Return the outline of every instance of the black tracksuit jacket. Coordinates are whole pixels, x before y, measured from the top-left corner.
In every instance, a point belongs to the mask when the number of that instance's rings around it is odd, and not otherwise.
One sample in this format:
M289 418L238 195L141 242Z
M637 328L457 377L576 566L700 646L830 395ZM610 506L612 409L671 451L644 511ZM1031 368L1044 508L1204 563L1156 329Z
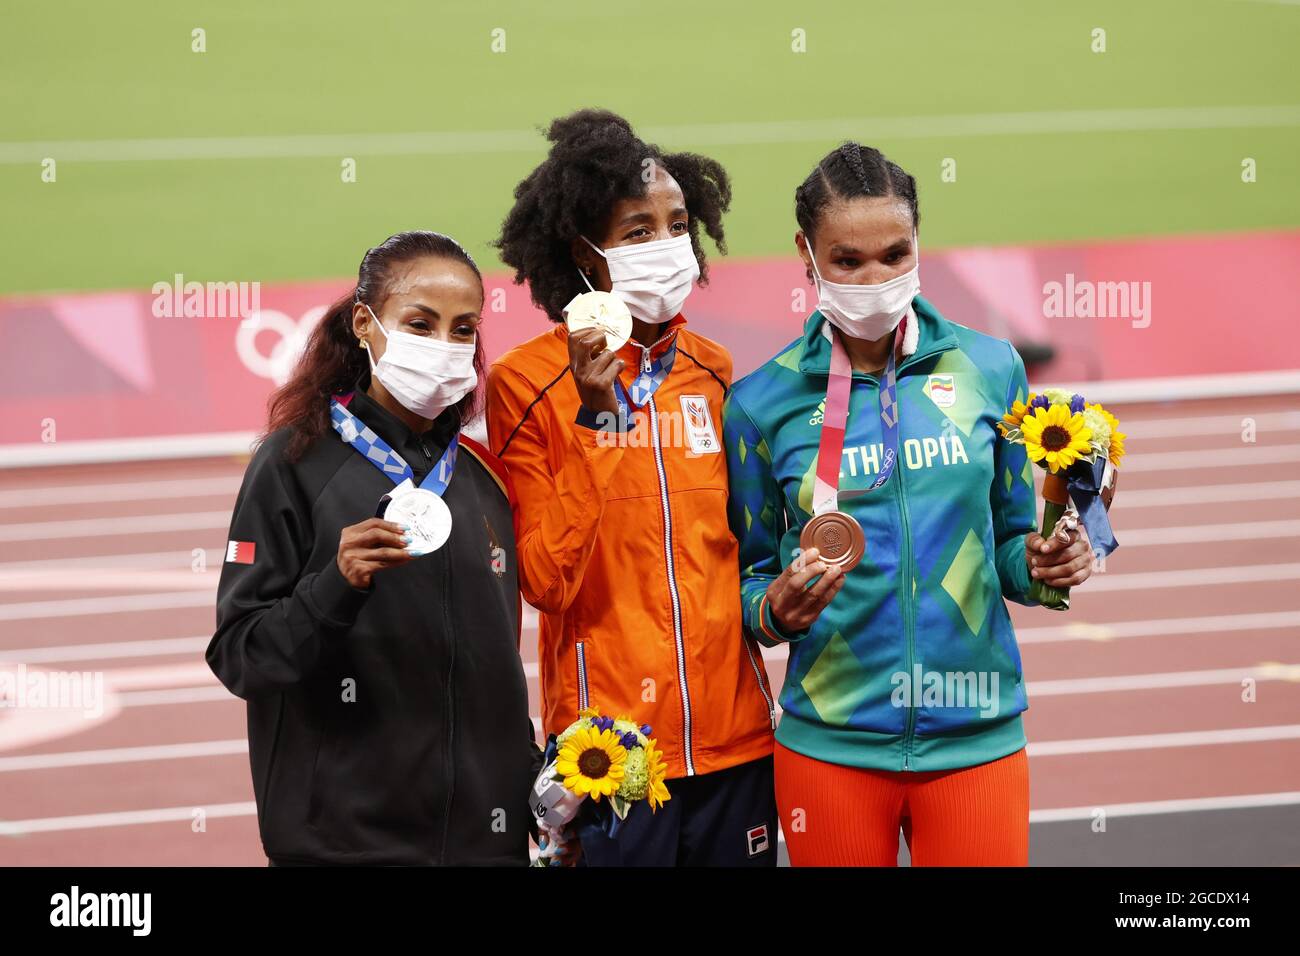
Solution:
M526 799L539 764L519 648L519 610L511 504L492 471L463 445L444 498L454 518L450 538L442 548L402 566L376 571L369 590L352 588L335 563L342 529L371 517L394 483L331 430L293 464L284 460L288 429L268 435L251 460L236 502L229 538L254 545L252 563L224 563L218 592L217 625L205 657L222 684L246 701L250 757L262 843L275 863L410 865L527 864L531 818ZM453 433L455 411L450 409L420 436L358 389L348 408L409 462L418 483L438 459Z

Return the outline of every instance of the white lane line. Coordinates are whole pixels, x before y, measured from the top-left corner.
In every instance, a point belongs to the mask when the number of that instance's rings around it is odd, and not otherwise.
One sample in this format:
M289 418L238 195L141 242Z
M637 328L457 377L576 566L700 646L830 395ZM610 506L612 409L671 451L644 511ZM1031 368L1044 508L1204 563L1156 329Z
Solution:
M1300 411L1283 411L1252 415L1245 413L1237 415L1203 416L1196 415L1172 418L1125 420L1121 422L1121 429L1130 439L1150 440L1176 437L1201 436L1233 436L1239 440L1248 418L1258 435L1279 431L1300 431Z
M1015 640L1020 644L1059 644L1068 641L1106 641L1134 637L1150 637L1274 630L1289 627L1300 627L1300 611L1257 611L1250 614L1205 615L1193 618L1155 618L1147 620L1122 620L1101 624L1073 620L1069 623L1043 627L1015 627ZM111 661L115 659L137 657L165 657L171 654L204 654L212 635L196 635L191 637L158 637L152 640L132 641L114 641L102 644L65 644L36 648L0 648L0 663L58 663L66 661ZM763 648L763 657L772 661L785 661L787 648ZM524 675L534 679L538 674L537 661L524 661Z
M1095 806L1030 810L1030 824L1085 820L1092 820L1100 809L1109 817L1160 815L1219 810L1232 810L1294 805L1300 802L1300 791L1281 792L1237 795L1217 797L1180 799L1112 804L1099 803Z
M859 138L867 131L877 140L981 136L1203 129L1283 128L1300 126L1300 107L1289 105L1161 107L1149 108L890 116L710 123L644 127L640 132L650 141L696 146L749 145ZM46 156L66 162L90 162L333 157L344 155L468 155L543 152L545 145L538 131L530 129L496 130L132 139L68 140L0 143L0 164L38 163Z
M39 506L168 499L213 496L235 496L241 486L242 476L230 476L125 482L109 482L99 485L48 485L26 489L0 490L0 508L27 508Z
M1029 755L1038 757L1090 753L1103 753L1300 739L1300 725L1278 725L1231 729L1030 742L1028 746ZM24 772L40 770L237 755L247 753L248 743L244 737L224 740L25 755L0 758L0 772ZM530 718L537 726L539 718L533 714Z
M223 686L219 684L215 686L126 692L119 695L119 701L122 707L178 705L226 701L240 702L240 698L232 694Z
M0 595L16 594L34 596L38 592L65 594L70 590L89 592L126 592L189 591L208 586L215 596L220 574L220 565L215 565L198 572L185 568L157 569L101 568L19 570L0 568Z
M192 569L194 563L200 556L193 553L200 551L204 566L210 568L219 565L224 558L224 550L219 548L197 548L192 550L181 551L119 553L96 555L82 555L54 558L0 562L0 572L22 570L42 571L71 570L82 568L98 569L117 568L146 569Z
M167 761L180 759L247 754L249 745L245 738L232 739L160 745L63 752L5 757L0 757L0 773L154 761Z
M1222 684L1238 684L1246 678L1300 682L1300 664L1263 663L1222 669L1115 675L1088 678L1030 681L1027 689L1031 697L1154 689ZM205 686L123 692L121 696L122 706L174 705L238 699L217 682L204 665L195 664L193 672L180 673L173 668L163 668L154 683L196 682ZM539 676L539 665L535 660L522 663L525 679L536 680ZM116 675L135 672L105 671L105 677L127 687ZM16 652L7 652L8 659L16 662L20 659ZM68 659L87 659L84 654L68 655ZM21 658L24 663L36 663L32 657ZM129 686L139 686L140 681L133 679ZM206 639L197 639L197 643L206 644Z
M1260 681L1276 680L1300 683L1300 664L1271 663L1232 668L1107 676L1099 677L1030 681L1026 687L1030 699L1051 696L1130 691L1220 685L1239 686L1242 680L1250 678Z
M33 664L42 664L71 661L88 661L184 654L202 655L211 639L210 635L189 637L105 643L98 643L14 649L0 649L0 664L7 662Z
M1179 732L1080 739L1029 742L1028 755L1039 757L1094 753L1110 753L1126 751L1176 748L1300 739L1300 724Z
M231 458L247 461L256 439L255 431L210 433L96 440L73 440L48 443L38 442L8 445L0 462L0 469L39 467L74 464L91 464L202 458Z
M1162 452L1140 452L1125 457L1120 470L1124 473L1173 470L1242 467L1256 467L1262 465L1300 462L1300 443L1271 446L1242 445L1235 447L1210 450L1197 450Z
M1093 575L1086 586L1088 592L1228 585L1292 580L1300 577L1300 562L1215 568L1198 568L1167 571Z
M1300 368L1239 373L1220 373L1204 375L1164 376L1135 379L1053 384L1065 391L1085 394L1090 401L1101 403L1110 408L1138 403L1254 397L1273 397L1300 393ZM24 446L11 446L20 449Z
M7 821L0 820L0 835L13 836L79 830L96 830L113 827L167 823L191 823L196 811L201 810L208 819L256 816L256 805L252 802L232 803L160 808ZM1295 805L1300 802L1300 791L1290 791L1217 797L1107 804L1083 807L1037 809L1030 812L1030 824L1091 820L1101 808L1110 817L1161 815L1216 810L1233 810Z
M1112 503L1112 510L1119 508L1201 505L1215 503L1282 499L1300 500L1300 481L1289 481L1232 483L1215 485L1199 485L1162 489L1127 489L1117 494Z
M210 606L215 607L215 589L170 593L156 593L34 602L23 602L0 604L0 621L44 619L117 613L177 609Z
M1079 641L1105 641L1124 638L1174 635L1215 634L1266 629L1300 628L1300 611L1283 611L1211 616L1168 618L1103 623L1092 623L1077 621L1062 625L1016 629L1017 642L1022 645Z
M1175 544L1280 538L1297 538L1300 544L1300 520L1278 520L1274 521L1244 522L1200 525L1186 525L1157 528L1125 529L1120 532L1123 538L1122 545L1126 547L1143 546L1158 546Z
M219 529L228 530L231 518L231 510L183 513L168 513L115 517L61 520L0 525L0 541L28 541L58 538L79 538L114 535L133 536L152 533Z
M207 819L252 816L256 815L256 805L252 802L233 803L151 809L8 821L0 820L0 836L8 836L135 825L178 822L191 823L196 811L201 810Z

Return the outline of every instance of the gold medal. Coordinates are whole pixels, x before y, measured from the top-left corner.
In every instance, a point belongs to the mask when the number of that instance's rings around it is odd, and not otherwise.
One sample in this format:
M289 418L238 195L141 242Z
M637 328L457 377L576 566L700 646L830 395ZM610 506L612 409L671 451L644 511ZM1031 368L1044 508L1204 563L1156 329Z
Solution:
M592 327L600 328L605 334L607 348L616 352L629 340L632 330L632 317L625 303L611 292L592 291L576 296L565 308L565 322L571 334Z

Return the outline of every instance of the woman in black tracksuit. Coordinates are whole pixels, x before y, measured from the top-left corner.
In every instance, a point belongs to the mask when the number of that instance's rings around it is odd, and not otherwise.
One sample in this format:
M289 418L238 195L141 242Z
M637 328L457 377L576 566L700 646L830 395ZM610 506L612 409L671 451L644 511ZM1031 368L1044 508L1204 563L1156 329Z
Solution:
M457 243L433 232L396 235L365 254L356 289L333 306L317 326L291 379L272 397L267 435L253 456L237 499L218 593L217 626L206 659L224 685L247 702L250 754L262 844L272 864L527 864L531 816L526 801L539 763L518 647L520 613L511 508L503 469L484 449L458 433L475 411L483 360L477 333L484 293L478 268ZM376 515L405 492L420 505Z

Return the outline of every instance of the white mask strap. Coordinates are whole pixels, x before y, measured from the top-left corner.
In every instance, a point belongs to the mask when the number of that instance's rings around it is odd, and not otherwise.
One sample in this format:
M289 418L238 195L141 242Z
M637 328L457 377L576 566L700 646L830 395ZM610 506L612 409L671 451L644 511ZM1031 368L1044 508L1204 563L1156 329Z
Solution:
M385 339L389 337L381 322L368 304L362 303L363 305L370 314L376 325ZM371 349L367 346L365 349L372 372L374 371L376 364Z
M579 274L583 281L591 292L596 291L588 279L586 274L581 267L578 267ZM584 236L579 236L601 256L605 257L604 252L592 243Z

